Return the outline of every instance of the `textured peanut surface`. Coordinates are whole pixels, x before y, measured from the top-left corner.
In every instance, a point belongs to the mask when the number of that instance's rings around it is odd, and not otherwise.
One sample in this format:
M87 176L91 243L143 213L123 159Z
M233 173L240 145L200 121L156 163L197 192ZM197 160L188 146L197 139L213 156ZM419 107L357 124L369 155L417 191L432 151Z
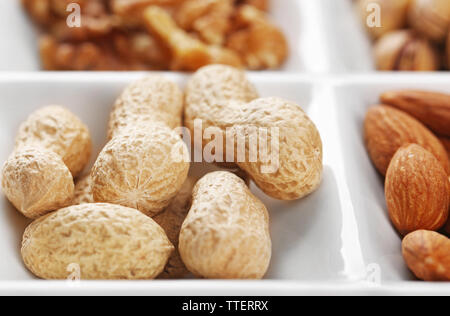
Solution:
M106 202L135 208L150 216L154 216L165 208L180 189L186 178L190 167L187 150L185 145L180 137L167 127L150 127L142 131L137 130L113 138L105 147L100 154L94 166L91 174L93 181L93 197L96 202Z
M158 278L166 279L181 278L190 273L186 268L181 258L178 250L179 236L181 227L189 211L191 205L193 188L196 182L196 178L189 176L176 196L164 211L153 218L165 231L171 243L175 246L175 250L172 254L162 274L160 274Z
M181 126L181 122L183 107L183 94L179 87L174 83L160 76L148 76L129 85L117 100L111 114L108 129L108 136L110 140L115 135L119 134L125 129L144 123L152 124L157 123L162 123L173 129L174 128Z
M185 124L193 131L195 120L201 120L204 130L210 127L219 128L225 137L226 130L231 129L249 139L248 135L253 128L265 128L269 140L276 137L272 132L272 128L278 128L279 136L278 170L274 172L264 172L263 167L269 165L259 159L255 162L239 162L236 156L239 150L235 150L234 162L246 172L264 192L272 197L284 200L292 200L300 198L316 190L320 184L322 175L322 144L320 136L315 126L302 109L296 103L277 98L271 98L257 99L258 95L254 87L247 79L245 73L228 66L215 65L202 68L191 78L187 86L186 93ZM272 157L272 146L268 146L268 157ZM249 157L249 147L247 143L245 156ZM226 156L226 150L222 150L222 154ZM205 139L203 146L207 144Z
M183 102L183 94L176 84L160 76L149 76L132 83L123 92L114 105L110 120L108 134L111 139L100 154L91 173L93 184L93 194L95 202L106 202L135 208L150 216L154 216L163 210L180 189L186 178L190 168L188 150L181 137L172 129L181 125Z
M26 230L23 237L22 254L25 265L37 276L44 279L64 279L69 276L68 267L72 264L80 265L81 279L153 279L162 271L172 251L173 247L161 227L148 217L136 210L116 205L106 204L85 204L62 209L39 219L32 223Z
M390 162L397 150L402 146L410 143L417 144L429 151L440 161L447 173L450 171L450 165L447 153L441 142L421 123L411 116L403 112L388 106L375 106L369 109L366 116L364 125L365 141L369 154L374 164L381 174L385 175Z
M72 176L69 170L58 155L48 150L33 147L29 148L24 147L19 151L13 153L5 163L2 172L2 185L3 191L8 199L22 214L29 218L36 218L48 212L70 205L74 192L74 185Z
M66 109L60 106L47 106L32 113L24 123L20 127L16 140L16 150L20 150L22 146L39 146L54 152L60 156L75 178L84 168L88 162L91 152L91 139L88 128L73 114Z
M77 180L75 184L74 199L73 197L72 205L78 205L88 203L94 203L94 201L92 191L92 177L88 174Z
M200 179L194 188L192 206L185 221L182 226L179 239L179 251L185 265L191 272L198 276L214 279L259 279L264 276L269 266L271 255L271 242L268 223L269 219L266 207L250 191L242 179L229 172L213 172Z
M444 236L438 233L430 231L421 230L412 233L405 237L402 244L403 256L408 266L418 279L428 281L450 281L450 240Z
M448 177L438 160L430 153L416 144L413 144L400 148L394 156L387 171L385 188L386 200L390 216L394 225L402 235L421 229L432 230L438 230L444 226L448 218L450 202L449 187Z

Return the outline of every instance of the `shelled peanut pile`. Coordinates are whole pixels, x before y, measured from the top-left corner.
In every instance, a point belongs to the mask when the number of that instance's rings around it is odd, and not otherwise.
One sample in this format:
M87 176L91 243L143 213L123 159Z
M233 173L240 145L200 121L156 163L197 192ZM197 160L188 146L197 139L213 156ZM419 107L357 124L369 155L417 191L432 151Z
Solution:
M374 53L376 65L379 70L392 71L430 71L450 69L450 1L446 0L356 0L358 10L363 24L374 41Z
M280 29L268 19L269 0L79 0L74 2L81 6L80 27L69 27L67 20L70 14L67 9L72 0L22 0L23 6L42 33L39 42L39 47L43 68L47 70L170 70L193 71L205 65L219 63L252 70L273 69L280 68L288 56L288 45L285 37Z

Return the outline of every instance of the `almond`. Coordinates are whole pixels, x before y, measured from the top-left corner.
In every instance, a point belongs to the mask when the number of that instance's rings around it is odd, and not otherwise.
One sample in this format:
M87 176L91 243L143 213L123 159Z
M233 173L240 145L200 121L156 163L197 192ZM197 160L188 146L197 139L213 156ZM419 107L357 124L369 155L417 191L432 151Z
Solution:
M414 273L417 278L427 281L450 281L450 239L438 233L430 231L420 230L412 233L405 237L402 244L403 257L410 270Z
M447 152L449 158L450 160L450 138L442 137L439 138L441 142L444 146Z
M432 153L441 163L448 175L450 171L449 159L445 149L439 139L421 123L413 117L406 113L386 105L380 105L370 108L366 116L364 125L366 145L370 156L374 164L381 174L385 175L391 159L399 148L404 145L413 143L421 146Z
M450 95L441 93L423 91L409 90L400 90L387 92L381 95L381 102L395 107L406 112L414 117L430 128L433 131L438 134L450 137Z
M385 188L386 201L390 217L394 225L401 234L405 235L413 231L421 229L433 230L437 230L443 227L447 221L449 212L449 187L447 175L438 160L430 153L421 147L415 144L410 144L399 149L391 161L386 177Z
M445 228L445 232L450 236L450 217Z
M442 137L441 136L440 140L443 144L447 151L447 153L450 160L450 138ZM450 216L449 214L449 219L445 228L445 231L449 237L450 235ZM449 176L449 180L450 182L450 178ZM450 195L450 191L449 189L449 193ZM450 213L450 210L449 211Z
M439 138L439 139L444 146L447 151L448 157L450 160L450 138L444 137ZM445 227L445 231L450 237L450 215L446 226ZM450 178L449 176L449 180L450 182ZM450 195L450 192L449 193ZM450 210L449 211L450 213Z

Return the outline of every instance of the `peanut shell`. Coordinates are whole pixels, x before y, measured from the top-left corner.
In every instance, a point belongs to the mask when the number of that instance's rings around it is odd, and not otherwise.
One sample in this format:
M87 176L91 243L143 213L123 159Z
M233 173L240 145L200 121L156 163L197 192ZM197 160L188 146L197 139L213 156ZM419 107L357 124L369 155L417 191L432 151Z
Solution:
M81 178L76 181L75 186L74 194L74 198L72 202L72 205L77 205L89 203L94 203L94 201L92 191L92 178L90 174L87 174Z
M254 87L247 79L245 73L228 66L214 65L205 67L196 72L188 83L186 90L185 124L191 131L193 135L200 132L195 130L195 120L201 120L203 131L211 128L218 129L225 139L227 129L245 135L247 145L245 149L245 157L249 157L248 135L252 129L267 132L268 138L275 140L275 146L267 146L269 161L276 170L265 169L269 164L262 161L261 156L253 163L248 158L243 161L238 161L238 150L234 150L234 162L249 175L264 192L272 197L283 200L293 200L301 198L315 191L320 184L322 176L322 144L320 135L314 124L300 107L293 102L277 98L271 98L257 99L258 95ZM227 155L225 145L223 149L217 148L225 161ZM209 141L204 139L203 147L207 146ZM222 143L226 145L226 138ZM257 143L259 150L262 147Z
M259 279L264 276L269 266L271 255L271 242L269 230L269 217L265 206L250 191L242 179L229 172L213 172L200 179L194 188L192 206L182 226L179 239L179 249L181 257L189 271L198 276L214 279Z
M22 244L22 256L25 264L30 271L37 276L44 279L67 279L70 275L69 268L74 265L79 266L80 278L84 280L137 279L153 279L162 271L172 251L173 247L161 227L150 218L133 209L111 204L83 204L62 209L39 219L32 223L25 231Z
M161 76L148 76L132 83L126 88L117 100L111 113L108 129L108 138L110 139L119 134L125 129L144 123L153 124L164 124L173 129L177 127L181 126L184 97L183 93L177 85L171 81Z
M99 155L91 173L93 184L93 196L95 201L117 204L137 209L149 216L153 216L161 212L170 202L180 189L186 178L190 167L188 154L186 146L180 137L168 127L151 125L145 130L138 129L115 137L107 144Z
M54 152L60 156L71 172L74 178L84 169L89 160L91 152L91 137L88 129L76 116L66 109L60 106L48 106L38 110L30 115L26 121L21 125L16 140L16 151L23 147L37 146Z
M38 148L33 147L29 148L24 147L19 151L13 153L5 163L2 172L2 185L3 191L8 199L23 215L29 218L37 218L51 211L70 205L74 192L74 185L72 176L69 170L59 156L53 152Z

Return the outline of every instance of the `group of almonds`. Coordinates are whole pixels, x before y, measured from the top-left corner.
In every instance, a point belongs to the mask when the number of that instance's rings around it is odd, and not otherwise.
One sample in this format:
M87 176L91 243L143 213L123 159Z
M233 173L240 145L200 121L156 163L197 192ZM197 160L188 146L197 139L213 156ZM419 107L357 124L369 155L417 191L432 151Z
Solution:
M431 71L443 69L450 69L450 0L357 0L357 6L361 19L374 42L374 53L376 65L379 70L394 71Z
M450 236L450 219L449 215L450 195L450 95L440 93L421 91L403 90L386 92L379 97L382 104L371 107L367 113L364 124L365 142L370 156L376 168L385 178L385 193L387 206L390 218L394 226L403 237L403 256L410 270L420 279L427 281L450 281L450 240L445 235Z

